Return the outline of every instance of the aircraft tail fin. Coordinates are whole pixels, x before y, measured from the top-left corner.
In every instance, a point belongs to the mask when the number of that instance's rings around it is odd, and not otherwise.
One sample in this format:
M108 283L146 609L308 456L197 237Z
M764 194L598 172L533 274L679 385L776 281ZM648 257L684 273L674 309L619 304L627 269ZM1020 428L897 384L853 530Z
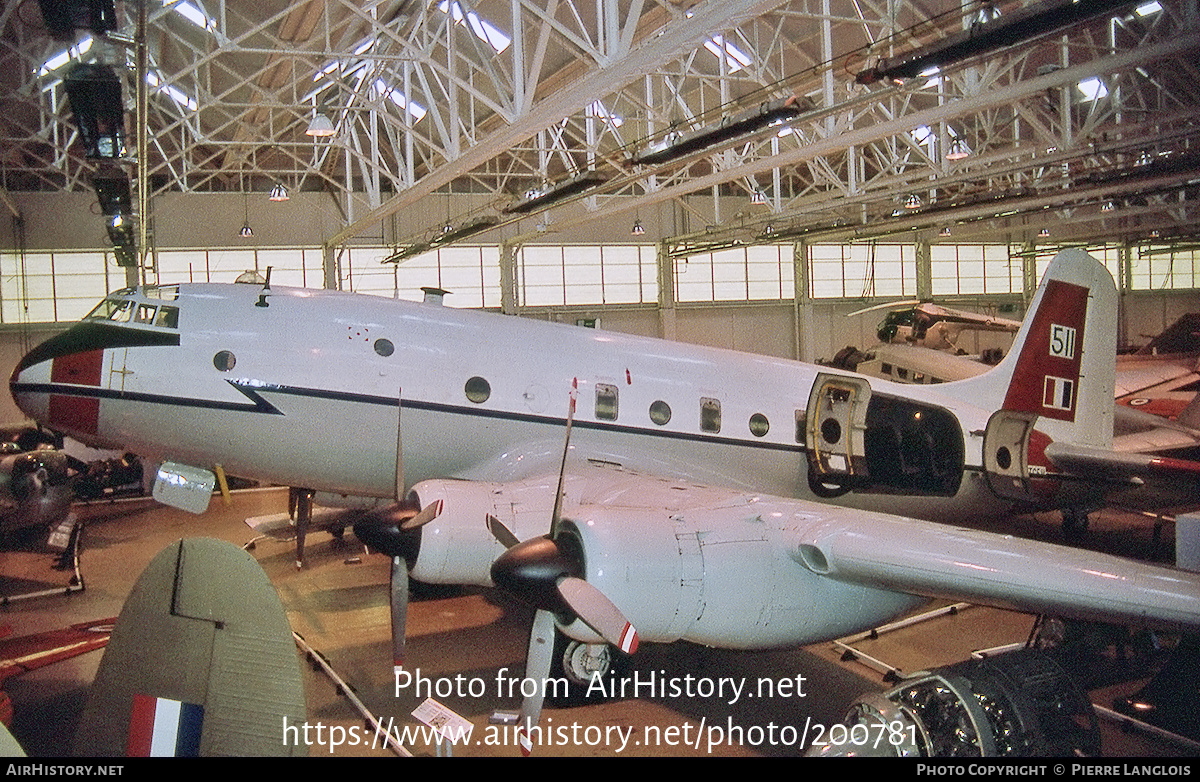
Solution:
M1115 284L1107 268L1080 249L1066 249L1056 255L1045 274L1007 357L994 369L977 377L955 383L955 395L979 406L1029 420L1040 419L1039 428L1053 440L1108 449L1112 444L1118 299Z

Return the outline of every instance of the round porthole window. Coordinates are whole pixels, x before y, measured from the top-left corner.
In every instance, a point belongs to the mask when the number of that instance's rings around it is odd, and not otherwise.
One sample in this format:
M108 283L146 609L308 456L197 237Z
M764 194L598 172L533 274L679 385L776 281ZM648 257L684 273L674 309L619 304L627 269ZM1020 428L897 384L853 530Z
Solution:
M236 364L236 359L233 353L227 350L222 350L215 354L213 361L215 368L222 372L226 372L232 370Z
M820 429L822 437L826 443L833 445L838 443L841 439L842 431L840 424L836 419L830 418L822 422Z
M665 401L659 400L652 403L649 409L649 414L653 423L660 426L667 424L671 420L672 412L670 407Z
M757 437L763 437L768 433L769 427L769 422L766 416L760 413L754 413L749 420L749 427L752 434Z
M491 392L490 385L485 379L476 376L469 379L466 383L464 389L465 394L469 401L480 404L488 400Z
M374 345L374 349L377 354L383 357L388 357L392 355L395 349L393 343L389 340L382 338L375 341Z

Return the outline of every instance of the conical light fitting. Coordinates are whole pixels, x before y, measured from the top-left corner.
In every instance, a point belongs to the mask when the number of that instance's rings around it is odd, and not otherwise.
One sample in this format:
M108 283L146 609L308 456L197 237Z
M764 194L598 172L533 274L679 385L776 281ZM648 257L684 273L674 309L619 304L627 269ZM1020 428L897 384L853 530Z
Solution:
M306 134L313 137L330 137L336 134L335 128L331 120L322 112L315 113L306 130Z

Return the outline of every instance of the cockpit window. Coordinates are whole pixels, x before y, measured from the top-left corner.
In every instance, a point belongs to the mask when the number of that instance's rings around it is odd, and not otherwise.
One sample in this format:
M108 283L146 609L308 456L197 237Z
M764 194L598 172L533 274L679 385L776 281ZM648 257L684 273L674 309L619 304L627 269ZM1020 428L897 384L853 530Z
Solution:
M130 315L133 311L133 302L119 299L107 299L97 304L95 309L88 313L88 320L113 320L123 323L130 318Z
M148 303L138 303L125 299L110 298L104 300L86 316L86 320L101 320L116 323L126 323L130 322L174 329L178 328L178 307L164 305L160 306Z
M134 307L133 302L129 301L113 302L114 305L108 317L109 320L122 323L129 321L132 315Z
M179 289L178 285L171 285L163 286L151 285L143 287L142 292L145 297L151 299L157 299L167 301L174 301L178 299L179 295Z
M161 327L174 329L178 328L178 308L164 305L159 307L157 317L153 325Z

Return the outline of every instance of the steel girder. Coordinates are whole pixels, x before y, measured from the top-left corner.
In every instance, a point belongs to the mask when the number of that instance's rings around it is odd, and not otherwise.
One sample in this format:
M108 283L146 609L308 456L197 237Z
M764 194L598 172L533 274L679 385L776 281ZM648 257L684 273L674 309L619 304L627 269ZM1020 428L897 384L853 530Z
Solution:
M1195 226L1196 89L1200 17L1195 0L1165 0L1156 11L1122 10L996 53L983 53L903 85L856 85L853 76L873 62L952 35L977 21L978 5L857 0L704 0L695 4L644 0L489 0L470 2L194 0L148 6L153 90L149 171L154 190L266 190L273 184L332 192L346 225L337 242L376 228L378 221L434 192L486 193L479 211L507 218L503 208L528 192L587 170L599 172L605 184L575 197L585 208L541 218L564 228L670 202L688 229L713 242L761 241L768 233L838 240L951 227L976 241L1010 241L1036 228L1037 218L1066 209L1089 231L1127 238L1152 230L1170 234ZM24 2L0 11L4 33L0 61L9 84L1 113L5 189L85 189L93 164L79 156L59 74L42 65L67 47L40 31L36 4ZM675 133L694 131L769 100L793 99L801 114L782 132L774 127L656 167L630 165L632 154ZM338 129L331 141L315 141L303 132L316 111L328 112ZM120 44L98 42L81 57L125 64L132 58ZM752 195L767 204L724 215L723 197ZM1084 96L1078 85L1098 78L1105 95ZM953 144L966 146L966 159L945 159ZM432 221L413 241L441 229L443 218ZM921 210L903 210L910 194L921 197ZM1003 14L1024 4L991 4Z

